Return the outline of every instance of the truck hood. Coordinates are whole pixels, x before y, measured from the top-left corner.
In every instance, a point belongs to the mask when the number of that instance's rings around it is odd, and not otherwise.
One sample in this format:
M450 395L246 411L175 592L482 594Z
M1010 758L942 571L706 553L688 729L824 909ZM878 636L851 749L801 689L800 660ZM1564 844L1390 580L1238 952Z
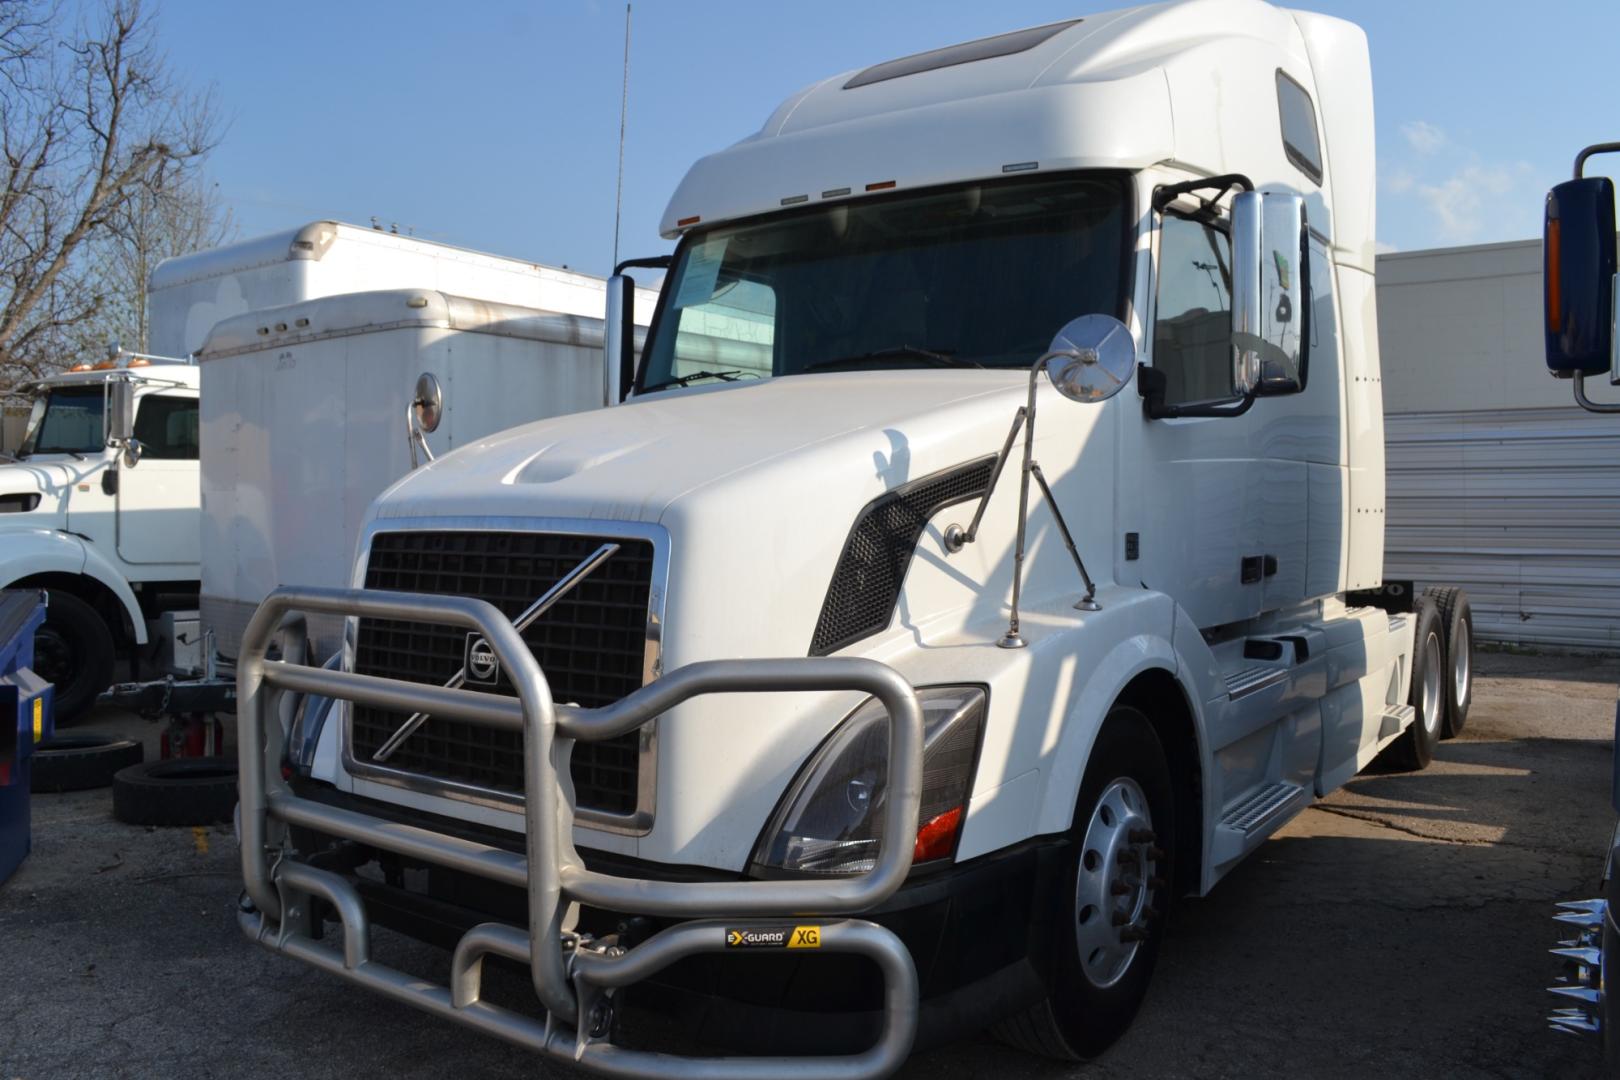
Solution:
M38 460L30 458L17 462L0 462L0 496L40 494L42 507L46 500L63 496L74 484L87 478L100 467L100 462L93 460L78 462L71 459L59 460Z
M580 413L513 428L460 449L407 476L382 495L372 511L377 518L500 514L658 522L675 502L751 470L803 454L844 437L886 432L883 461L868 453L856 465L869 480L875 469L895 486L919 474L911 465L919 445L961 433L962 412L992 411L1004 433L1026 378L1022 371L876 371L792 376L753 383L656 392L611 409ZM958 445L956 461L978 451ZM986 398L1006 399L974 408L971 404Z

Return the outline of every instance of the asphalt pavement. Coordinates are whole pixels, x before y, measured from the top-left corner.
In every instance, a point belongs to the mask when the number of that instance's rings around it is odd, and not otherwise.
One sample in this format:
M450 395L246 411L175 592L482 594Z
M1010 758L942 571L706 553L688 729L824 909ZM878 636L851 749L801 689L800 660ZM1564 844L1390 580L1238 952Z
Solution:
M1580 1077L1600 1075L1598 1043L1548 1031L1555 900L1595 895L1614 816L1607 805L1618 660L1484 654L1468 729L1422 774L1365 774L1300 816L1205 897L1178 908L1150 997L1132 1030L1101 1059L1084 1066L1043 1063L979 1036L913 1058L901 1075L918 1080L978 1077ZM247 942L236 926L237 856L230 829L147 829L113 821L110 792L103 790L34 797L34 852L0 894L0 1080L84 1077L563 1077L570 1071L496 1041L373 996ZM444 970L446 954L379 932L378 954L424 975ZM155 757L159 728L132 716L105 711L77 727L138 733Z

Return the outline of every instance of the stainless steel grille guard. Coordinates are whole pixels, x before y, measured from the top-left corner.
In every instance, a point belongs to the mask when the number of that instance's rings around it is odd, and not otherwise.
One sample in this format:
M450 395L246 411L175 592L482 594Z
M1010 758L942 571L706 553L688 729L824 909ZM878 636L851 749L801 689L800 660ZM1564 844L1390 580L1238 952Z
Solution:
M798 1057L685 1057L621 1048L607 1040L599 1012L612 993L694 953L727 951L727 931L750 928L749 919L812 919L867 911L894 894L910 870L921 788L923 714L912 687L888 665L852 657L702 662L675 669L611 706L588 710L554 704L542 670L509 620L494 605L475 599L371 590L281 588L261 604L245 631L237 665L240 825L244 886L254 908L241 914L244 931L260 943L430 1012L608 1075L627 1077L747 1077L850 1080L887 1076L904 1061L914 1040L918 1008L917 974L909 953L893 933L868 921L843 918L817 924L820 952L858 953L876 962L885 980L883 1033L860 1054ZM891 716L888 789L880 850L873 869L859 876L821 880L671 882L619 877L587 870L572 842L573 813L568 761L573 740L602 740L633 730L682 701L705 693L861 690L882 700ZM408 712L422 710L524 734L526 856L298 797L280 775L283 737L275 701L288 689ZM283 857L285 825L299 825L527 890L529 931L494 922L468 930L454 951L448 987L435 986L369 959L369 922L361 896L343 877ZM443 623L483 632L519 694L514 698L266 660L266 652L285 615L295 612ZM572 900L627 914L689 918L628 949L596 949L563 929L563 916ZM479 997L483 957L492 953L526 964L547 1017L543 1020L485 1003ZM329 902L343 924L343 952L321 945L306 930L311 895ZM774 954L772 949L737 949L737 957Z

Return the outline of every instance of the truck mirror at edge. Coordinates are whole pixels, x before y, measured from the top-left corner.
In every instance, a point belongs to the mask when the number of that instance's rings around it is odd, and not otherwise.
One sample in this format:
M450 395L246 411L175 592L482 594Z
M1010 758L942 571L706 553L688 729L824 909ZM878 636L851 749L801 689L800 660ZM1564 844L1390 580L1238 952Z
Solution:
M1308 371L1309 318L1308 243L1303 196L1291 193L1250 191L1237 194L1232 200L1231 221L1232 259L1232 341L1234 348L1234 389L1239 395L1274 396L1303 391Z
M1615 369L1613 316L1616 267L1616 223L1613 181L1606 177L1585 177L1559 183L1547 195L1544 224L1544 270L1545 354L1548 371L1558 378L1584 377L1610 371L1612 382L1620 381L1620 372Z
M608 278L605 287L605 310L603 332L603 403L610 406L621 403L628 394L634 363L634 281L626 275L616 273Z
M104 439L106 445L112 447L123 446L133 435L135 392L133 382L124 378L111 378L106 384L105 396Z

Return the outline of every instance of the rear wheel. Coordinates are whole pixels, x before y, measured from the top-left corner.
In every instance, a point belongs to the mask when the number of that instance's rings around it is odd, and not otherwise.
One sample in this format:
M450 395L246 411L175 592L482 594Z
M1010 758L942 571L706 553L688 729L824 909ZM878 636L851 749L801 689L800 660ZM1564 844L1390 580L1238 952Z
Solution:
M115 645L111 630L93 607L73 594L54 589L48 591L47 616L35 635L33 671L54 685L54 710L58 723L68 722L88 712L100 694L112 681Z
M1443 631L1437 607L1432 599L1426 595L1419 600L1415 613L1416 622L1409 701L1416 711L1414 722L1379 757L1389 766L1402 771L1418 771L1429 765L1444 728L1446 704L1447 660Z
M1471 606L1466 591L1457 586L1429 588L1425 594L1432 597L1436 605L1444 635L1447 664L1445 683L1445 717L1442 738L1452 738L1462 732L1471 702L1473 643L1473 628Z
M1129 1026L1145 996L1162 939L1174 865L1174 809L1166 756L1146 716L1134 708L1118 705L1110 712L1094 747L1078 800L1070 853L1058 879L1063 890L1047 999L996 1026L997 1037L1026 1052L1067 1060L1092 1058L1112 1044Z

